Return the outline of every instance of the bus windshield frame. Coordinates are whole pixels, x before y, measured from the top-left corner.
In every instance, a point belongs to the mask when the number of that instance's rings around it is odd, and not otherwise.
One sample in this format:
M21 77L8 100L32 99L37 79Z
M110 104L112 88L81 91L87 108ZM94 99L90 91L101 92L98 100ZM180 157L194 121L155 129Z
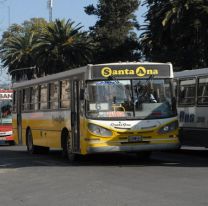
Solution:
M157 78L149 77L151 78L137 79L130 79L126 80L122 79L104 80L89 80L86 82L85 103L85 114L88 119L112 120L123 120L130 119L134 120L155 119L159 119L170 118L176 116L176 109L174 109L174 101L172 87L172 78Z

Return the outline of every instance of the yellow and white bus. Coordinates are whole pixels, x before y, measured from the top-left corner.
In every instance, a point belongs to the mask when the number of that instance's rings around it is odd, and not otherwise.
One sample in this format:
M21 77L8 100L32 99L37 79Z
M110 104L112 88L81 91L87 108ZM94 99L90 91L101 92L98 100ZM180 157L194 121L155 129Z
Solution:
M16 143L27 145L27 149L31 153L52 148L58 148L62 149L64 154L72 161L77 154L85 155L91 153L124 152L129 152L149 154L155 150L163 150L176 149L179 147L178 132L178 124L175 99L173 88L173 71L171 63L154 63L128 62L126 63L112 63L86 66L32 80L14 84L13 119L13 132Z

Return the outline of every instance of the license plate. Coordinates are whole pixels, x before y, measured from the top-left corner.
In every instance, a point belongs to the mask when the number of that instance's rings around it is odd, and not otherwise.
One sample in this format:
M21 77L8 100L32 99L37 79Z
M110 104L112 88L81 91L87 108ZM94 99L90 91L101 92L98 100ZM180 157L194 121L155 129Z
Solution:
M128 142L141 142L142 140L142 136L129 136L128 138Z

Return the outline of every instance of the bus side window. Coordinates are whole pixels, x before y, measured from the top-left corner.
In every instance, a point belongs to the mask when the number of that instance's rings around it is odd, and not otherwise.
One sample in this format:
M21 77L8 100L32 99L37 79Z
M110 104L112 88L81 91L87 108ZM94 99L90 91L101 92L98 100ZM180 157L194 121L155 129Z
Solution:
M182 102L184 100L185 96L185 89L182 85L180 88L179 97L179 101Z
M69 108L70 106L71 93L70 82L69 80L62 80L60 83L60 107L63 108Z
M38 90L38 86L33 86L35 87L31 87L31 104L30 109L33 110L38 110L38 98L39 94Z
M22 107L23 111L26 111L30 110L30 88L27 88L23 89L23 102Z
M49 108L52 109L57 109L58 107L58 82L52 82L54 83L50 83L49 86Z
M47 95L48 97L47 92L47 84L42 84L40 87L40 100L39 98L40 105L40 109L47 109Z
M197 92L198 96L197 98L198 100L198 104L203 105L207 105L208 103L208 77L204 78L199 78L198 85L198 94Z
M195 103L196 87L196 79L187 79L185 80L181 80L179 86L179 104L192 105L196 104Z
M173 96L178 97L178 84L177 80L174 80L173 83Z

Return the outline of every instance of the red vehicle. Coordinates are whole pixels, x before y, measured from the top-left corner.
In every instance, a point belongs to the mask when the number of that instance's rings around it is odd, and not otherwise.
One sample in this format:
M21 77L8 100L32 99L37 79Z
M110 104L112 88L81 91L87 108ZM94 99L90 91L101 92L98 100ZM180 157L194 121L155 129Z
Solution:
M14 140L12 134L12 111L11 113L12 105L12 101L13 91L11 90L6 90L0 89L0 144L4 143L2 144L8 143L11 145L15 144L14 143Z

